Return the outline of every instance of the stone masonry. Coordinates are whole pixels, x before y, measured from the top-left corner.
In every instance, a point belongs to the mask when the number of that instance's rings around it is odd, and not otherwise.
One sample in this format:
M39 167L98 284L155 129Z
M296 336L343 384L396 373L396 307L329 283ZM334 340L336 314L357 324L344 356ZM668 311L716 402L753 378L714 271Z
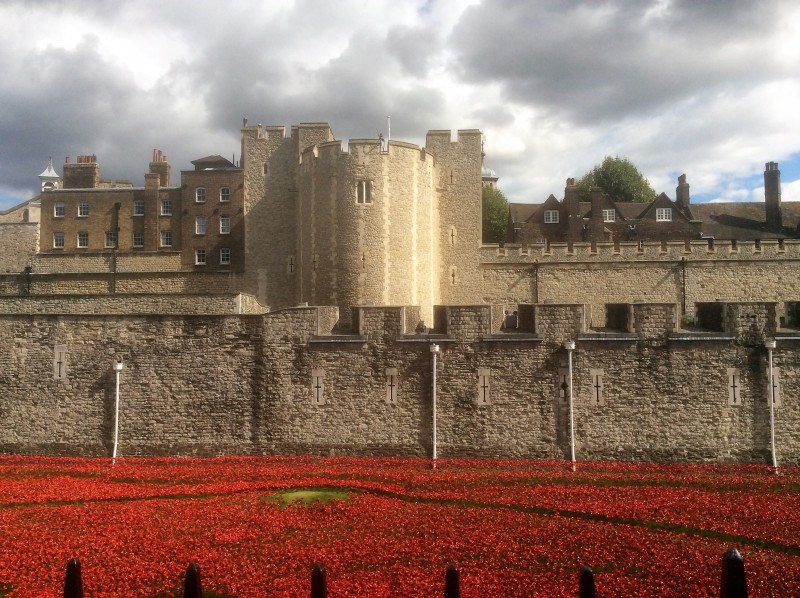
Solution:
M437 306L441 328L421 334L414 328L420 309L409 307L356 307L352 334L330 334L339 319L336 308L302 307L255 315L0 315L0 342L5 347L0 368L4 399L0 408L0 448L3 452L110 455L114 398L113 362L120 357L125 365L121 375L120 451L121 455L266 454L431 455L431 343L441 345L437 377L438 449L440 456L567 458L569 450L565 339L577 342L572 357L576 446L578 459L623 459L768 462L770 453L767 354L761 338L777 338L772 364L780 373L780 406L775 410L777 455L780 463L800 463L797 351L800 335L777 331L774 303L723 304L725 330L713 333L679 328L676 304L630 304L633 331L601 335L586 328L586 305L535 304L524 319L534 329L496 332L492 306ZM65 346L63 379L56 379L55 346ZM731 382L736 386L734 403L730 402Z

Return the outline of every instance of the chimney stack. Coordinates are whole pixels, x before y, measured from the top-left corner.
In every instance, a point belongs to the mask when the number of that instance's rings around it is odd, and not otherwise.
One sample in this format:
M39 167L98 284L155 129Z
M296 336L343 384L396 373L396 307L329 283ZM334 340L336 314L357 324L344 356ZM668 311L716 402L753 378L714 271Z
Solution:
M149 166L149 173L154 173L159 175L159 187L170 187L170 178L171 168L166 156L162 152L161 150L153 149L153 159Z
M676 188L676 204L679 208L684 209L688 208L690 204L690 187L686 180L686 174L681 174L678 179L678 185Z
M766 225L769 230L778 232L782 230L781 194L780 171L776 162L767 162L765 166L764 179L765 191Z
M100 172L96 155L78 155L75 163L71 163L69 157L65 160L63 175L63 189L90 189L99 187L100 177Z

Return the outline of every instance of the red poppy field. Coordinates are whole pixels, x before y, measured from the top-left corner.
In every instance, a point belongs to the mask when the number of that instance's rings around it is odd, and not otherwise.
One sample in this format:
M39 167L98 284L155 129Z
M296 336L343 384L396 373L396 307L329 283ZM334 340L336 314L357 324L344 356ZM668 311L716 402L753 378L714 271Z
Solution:
M574 473L564 463L531 461L441 460L434 471L427 460L324 458L119 459L113 467L109 460L59 458L1 457L0 468L0 595L16 598L62 596L66 562L74 556L81 560L86 596L139 596L169 598L181 595L183 576L189 561L199 562L205 592L217 596L309 596L311 565L321 561L327 569L329 596L442 596L446 564L456 561L461 569L461 596L575 596L580 565L593 567L599 596L718 596L722 553L735 545L744 558L750 596L800 596L800 469L787 467L777 476L769 468L756 466L669 466L581 462Z

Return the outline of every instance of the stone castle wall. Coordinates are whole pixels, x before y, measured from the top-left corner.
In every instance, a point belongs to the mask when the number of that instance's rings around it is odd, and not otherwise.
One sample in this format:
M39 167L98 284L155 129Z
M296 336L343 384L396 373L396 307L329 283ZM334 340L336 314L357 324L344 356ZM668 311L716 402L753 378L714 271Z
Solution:
M0 223L0 246L4 249L0 254L0 273L17 273L22 271L25 267L30 265L32 257L37 252L39 237L39 230L38 223Z
M442 329L430 334L414 333L415 307L357 308L355 335L330 335L337 316L337 308L307 307L256 315L0 315L0 381L5 393L0 409L0 450L5 452L109 455L113 435L114 361L121 357L120 454L356 454L431 455L432 341L440 345L437 376L438 455L443 456L567 458L569 452L567 383L569 357L563 340L577 341L571 358L577 458L736 461L768 462L770 449L766 338L778 337L773 358L779 392L775 415L778 462L800 463L800 369L796 366L800 336L775 331L775 305L760 303L725 304L722 308L725 331L713 334L679 330L675 304L631 304L633 333L603 335L585 331L585 305L537 304L519 309L531 331L496 333L492 306L451 306L436 309Z
M616 247L612 244L576 244L571 247L565 244L496 247L485 246L481 249L479 278L481 285L477 301L510 306L525 302L586 303L591 311L590 326L604 327L605 305L612 303L628 303L638 299L651 303L666 302L684 306L687 313L694 314L696 303L719 301L778 301L778 318L785 318L785 302L800 301L800 280L796 275L800 259L800 242L792 240L764 240L760 242L739 242L734 246L729 242L717 242L712 250L706 242L676 243L623 243Z
M30 274L23 272L12 274L0 275L0 296L31 294L36 296L61 295L104 295L116 293L124 295L159 294L238 294L240 275L229 273L129 272L61 273L39 273L35 270Z
M78 314L93 315L97 314L110 315L137 314L194 314L198 315L219 314L262 314L268 312L268 308L259 304L255 298L249 295L179 294L116 294L114 295L102 295L0 296L0 314Z

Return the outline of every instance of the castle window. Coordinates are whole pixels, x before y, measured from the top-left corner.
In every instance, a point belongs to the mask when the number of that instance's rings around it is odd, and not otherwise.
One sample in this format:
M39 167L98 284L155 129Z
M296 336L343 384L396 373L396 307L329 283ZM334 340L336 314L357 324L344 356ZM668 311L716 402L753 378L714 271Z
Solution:
M591 384L590 397L590 404L597 405L604 405L604 397L603 390L604 386L603 382L604 374L604 369L590 369Z
M228 187L221 187L219 191L219 201L222 202L229 202L230 200L230 188Z
M65 217L65 203L62 201L57 201L53 203L54 211L54 217Z
M133 247L140 248L144 246L144 233L141 231L134 231L133 234Z
M173 212L172 201L170 200L161 200L161 216L171 216Z
M615 210L611 209L606 209L602 210L603 222L615 222Z
M672 222L672 208L656 208L656 222Z
M735 368L727 368L728 382L728 405L734 406L738 406L742 405L741 390L740 371Z
M559 214L558 210L545 210L544 215L544 223L559 223Z
M724 328L723 304L719 302L699 302L695 304L695 320L698 327L704 330L722 332Z
M226 216L220 216L220 234L230 234L230 218Z
M53 247L59 249L64 248L64 232L53 232Z
M264 162L263 167L263 173L264 175L268 175L269 171L268 163L266 162Z
M89 242L89 236L88 232L77 232L77 248L88 248Z
M491 404L491 400L490 393L491 389L490 378L491 377L489 368L478 368L478 381L476 402L478 406L489 405Z
M372 199L371 194L372 182L370 181L359 181L357 185L357 204L372 204Z
M142 200L135 200L133 203L133 216L144 216L145 210L145 202Z
M89 217L89 201L81 201L78 206L78 217Z
M168 230L164 230L166 231L161 231L160 236L160 243L161 247L172 247L172 233Z
M195 265L206 265L206 249L195 249Z
M105 248L115 248L117 244L117 233L114 231L107 231L105 234Z
M220 265L230 265L231 261L231 250L228 248L220 248Z
M206 189L201 187L196 189L195 193L195 197L196 203L205 203L206 201Z
M606 329L621 332L630 332L630 306L627 304L606 304L605 308L606 316Z
M195 219L195 234L200 235L206 235L206 216L197 216Z

